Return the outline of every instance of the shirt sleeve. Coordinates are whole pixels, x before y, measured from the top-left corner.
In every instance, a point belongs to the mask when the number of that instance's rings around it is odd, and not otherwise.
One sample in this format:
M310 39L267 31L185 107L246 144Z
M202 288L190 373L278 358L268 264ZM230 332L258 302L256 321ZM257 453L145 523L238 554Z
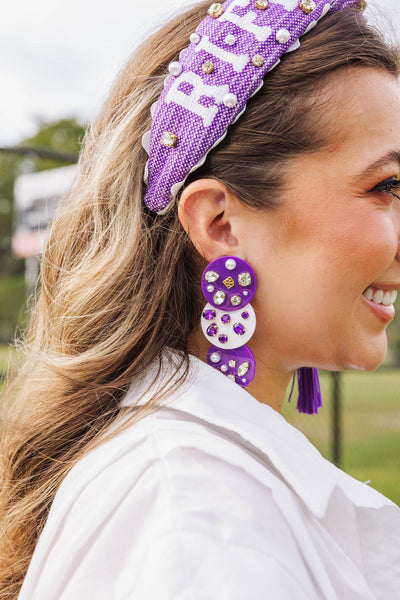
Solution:
M138 576L122 598L134 598L138 600L212 600L241 600L248 598L255 600L263 600L270 598L276 600L318 600L312 589L304 589L303 585L285 565L278 562L275 557L265 555L253 548L245 545L232 544L219 538L202 535L196 532L183 531L167 534L150 545L138 571Z

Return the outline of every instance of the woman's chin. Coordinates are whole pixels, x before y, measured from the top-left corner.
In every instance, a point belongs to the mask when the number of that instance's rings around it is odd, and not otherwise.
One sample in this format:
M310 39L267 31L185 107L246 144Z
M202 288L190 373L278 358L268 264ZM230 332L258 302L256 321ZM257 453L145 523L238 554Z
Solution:
M385 342L375 346L372 351L371 345L361 356L358 352L358 356L353 358L348 361L346 367L342 370L372 371L376 370L382 364L385 359L387 352L387 341L385 336Z

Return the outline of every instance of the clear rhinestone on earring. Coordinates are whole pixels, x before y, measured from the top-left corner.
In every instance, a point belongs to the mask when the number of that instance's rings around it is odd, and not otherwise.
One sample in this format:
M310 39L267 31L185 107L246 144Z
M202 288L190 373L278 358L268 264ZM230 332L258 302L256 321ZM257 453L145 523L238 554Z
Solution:
M232 306L239 306L241 303L242 301L240 297L241 296L235 295L231 297L230 302Z
M224 292L222 291L217 291L213 298L213 300L216 305L220 305L224 303L226 296Z
M219 275L217 272L213 271L207 271L204 276L205 278L208 283L213 283L219 279Z
M238 375L241 377L245 375L248 371L250 366L248 362L243 362L238 368Z
M252 282L250 273L246 272L244 273L240 273L238 276L238 282L241 287L246 287L250 285L251 285Z

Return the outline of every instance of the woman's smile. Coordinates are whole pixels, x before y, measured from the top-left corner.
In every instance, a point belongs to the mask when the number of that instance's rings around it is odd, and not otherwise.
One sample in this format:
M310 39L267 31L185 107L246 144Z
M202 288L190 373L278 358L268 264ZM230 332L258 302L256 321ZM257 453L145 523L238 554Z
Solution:
M395 284L378 284L370 286L363 292L363 301L365 301L372 312L384 322L389 322L395 317L395 311L394 304L396 301L398 293L398 289L400 289L400 283Z
M388 306L394 304L397 298L397 289L393 289L389 291L384 290L380 287L368 287L366 291L363 294L366 298L376 304L381 305Z

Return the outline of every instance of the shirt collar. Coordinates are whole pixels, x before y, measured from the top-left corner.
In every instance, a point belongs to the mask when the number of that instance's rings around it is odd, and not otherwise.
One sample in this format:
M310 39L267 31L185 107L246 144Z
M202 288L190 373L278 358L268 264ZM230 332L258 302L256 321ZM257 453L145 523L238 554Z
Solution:
M324 515L330 498L335 488L339 487L354 504L365 507L376 508L393 503L377 492L347 475L321 456L317 449L310 443L304 435L292 426L277 412L269 406L259 402L245 390L211 367L191 355L188 376L178 390L169 396L165 404L221 428L234 432L263 453L282 478L315 516L321 519ZM126 407L136 403L140 395L139 403L143 404L173 376L179 378L182 374L181 369L176 369L177 364L176 355L169 351L162 360L159 377L154 381L159 366L149 368L140 379L134 381L123 403Z

